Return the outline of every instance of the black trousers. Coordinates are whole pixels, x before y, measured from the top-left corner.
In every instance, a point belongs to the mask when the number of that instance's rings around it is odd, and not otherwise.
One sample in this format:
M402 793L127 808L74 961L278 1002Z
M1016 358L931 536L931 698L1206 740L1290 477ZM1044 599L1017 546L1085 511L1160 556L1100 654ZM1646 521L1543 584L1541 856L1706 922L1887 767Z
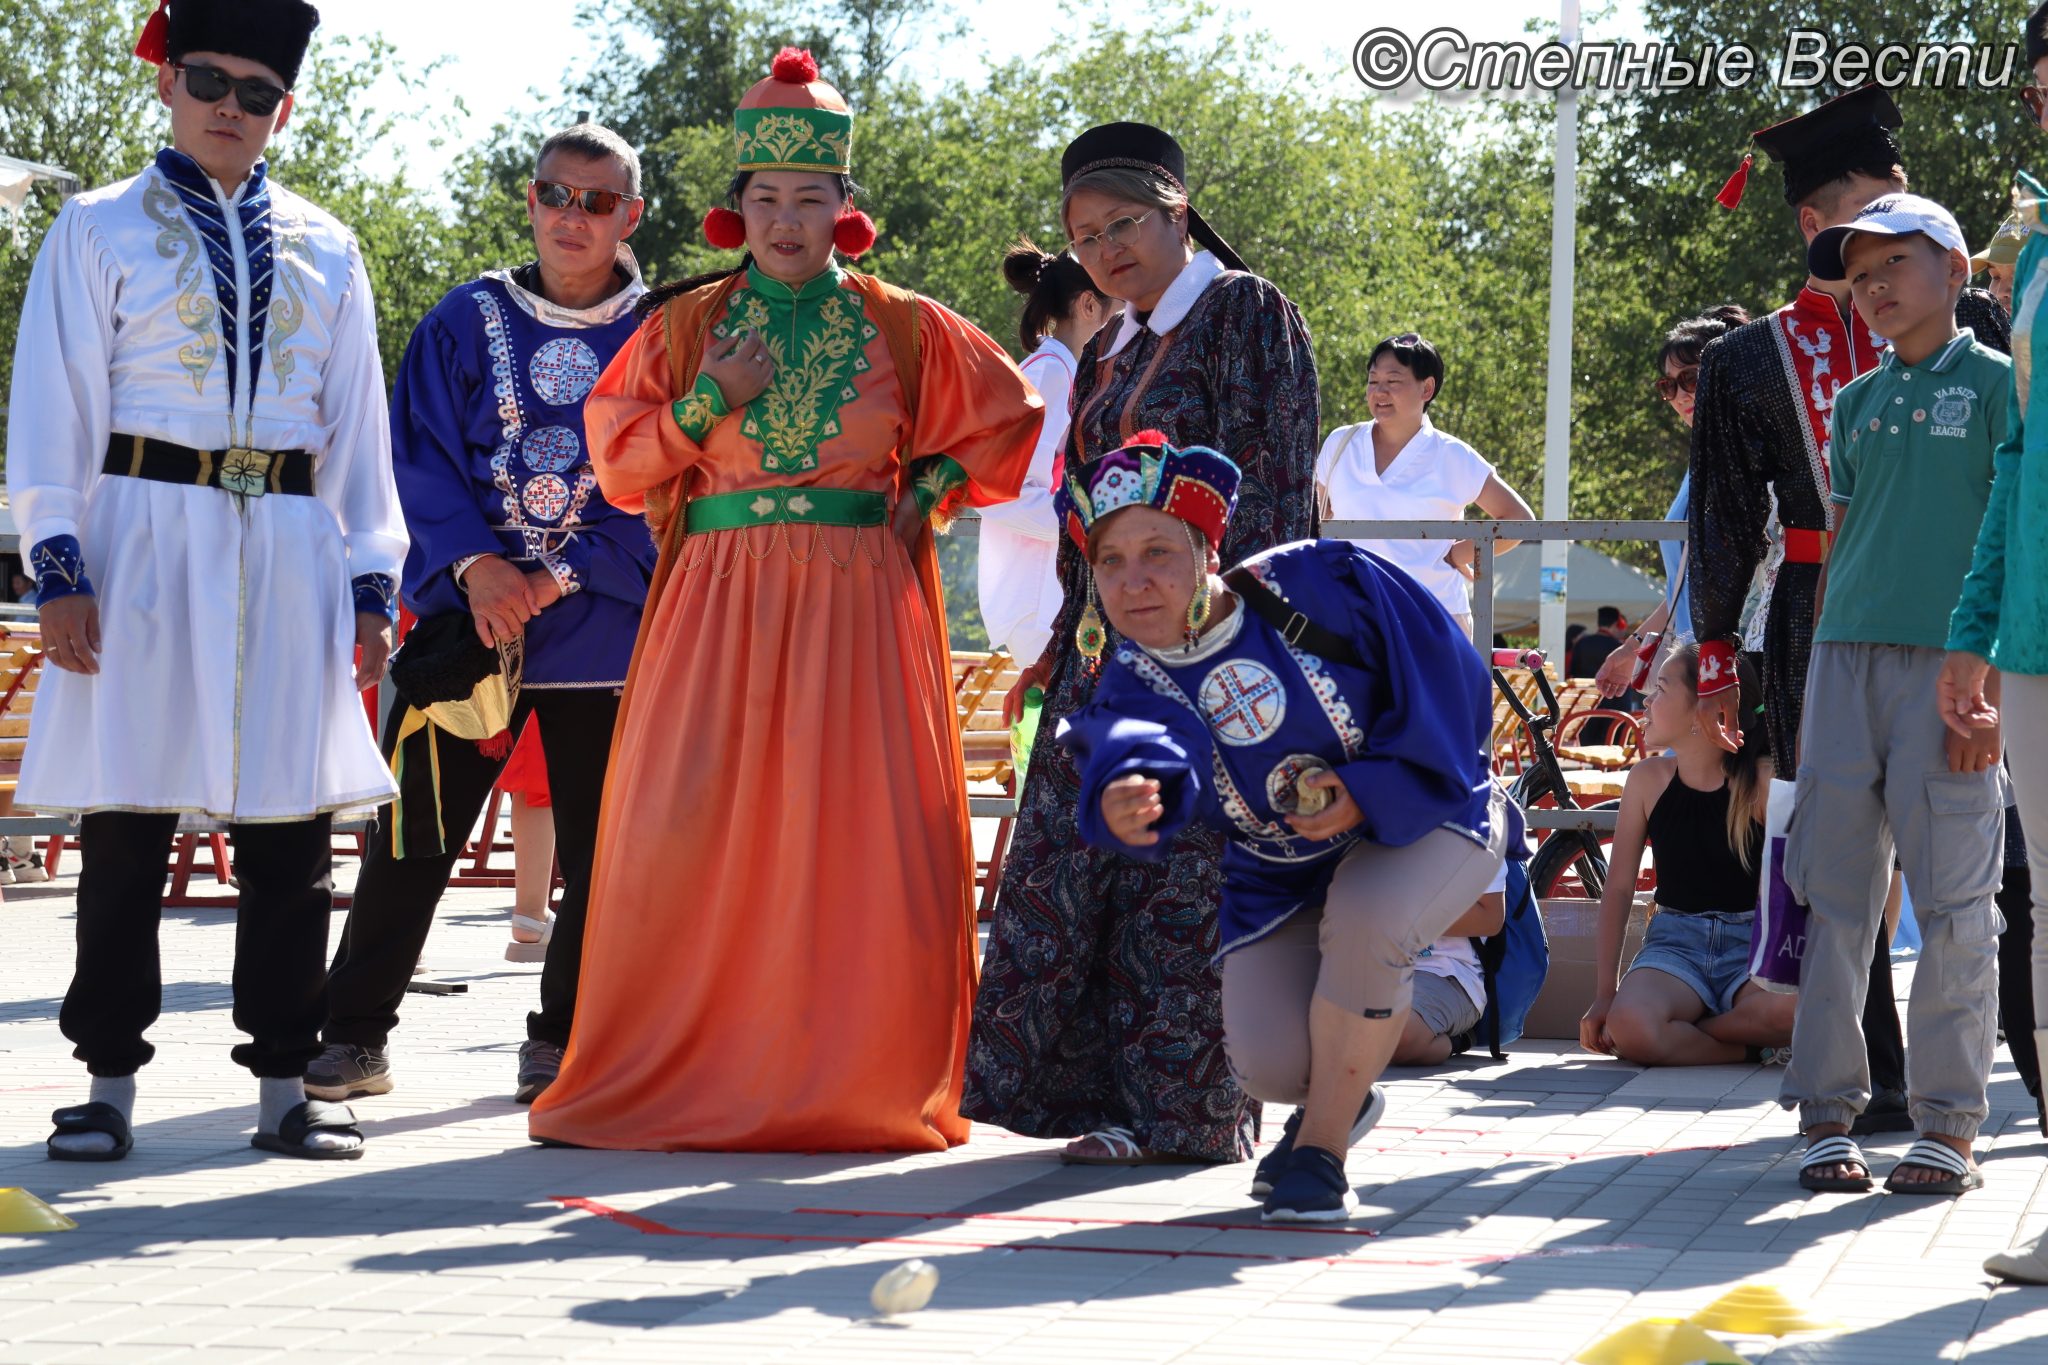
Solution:
M1873 1096L1888 1090L1904 1092L1906 1086L1905 1046L1893 983L1891 957L1891 939L1881 916L1878 924L1862 1021Z
M2031 955L2034 932L2031 903L2031 877L2027 864L2006 865L1997 903L2007 923L1999 943L1999 1025L2005 1034L2010 1055L2029 1095L2040 1098L2042 1081L2034 1034L2037 1024L2032 989Z
M234 1047L232 1059L261 1078L298 1078L320 1050L318 1032L324 1009L325 962L332 897L331 817L323 815L302 821L229 826L239 890L233 975L233 1021L254 1040ZM160 1015L162 987L158 935L170 851L176 833L177 815L108 812L84 815L80 828L81 864L77 901L75 974L60 1012L60 1027L93 1077L131 1076L155 1055L144 1034Z
M416 851L401 859L393 857L391 806L380 811L329 980L325 1041L384 1047L463 844L507 760L486 757L475 743L442 736L438 739L439 796L448 847L439 855ZM612 688L522 690L510 729L516 737L530 715L539 717L564 888L542 975L539 1010L528 1015L528 1037L566 1047L573 1017L600 803L620 698ZM433 768L410 762L405 768L403 801L433 801ZM386 751L390 751L405 708L394 707L387 726Z

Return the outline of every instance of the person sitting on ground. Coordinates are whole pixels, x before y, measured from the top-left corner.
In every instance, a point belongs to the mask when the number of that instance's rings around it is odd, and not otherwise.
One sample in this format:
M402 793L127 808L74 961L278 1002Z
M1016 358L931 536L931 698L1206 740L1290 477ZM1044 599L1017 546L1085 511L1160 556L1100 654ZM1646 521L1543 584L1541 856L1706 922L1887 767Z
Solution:
M1751 725L1741 750L1728 754L1696 724L1699 646L1685 641L1667 658L1645 703L1645 750L1672 750L1644 760L1631 771L1624 791L1596 935L1596 994L1580 1025L1581 1046L1645 1066L1710 1065L1753 1060L1782 1061L1791 1039L1796 996L1768 991L1748 977L1770 773L1761 726ZM1655 851L1657 911L1626 977L1620 976L1620 959L1629 912L1646 843ZM1755 705L1762 688L1747 660L1740 661L1738 682L1746 705Z
M1506 866L1504 862L1487 892L1415 960L1414 996L1391 1061L1395 1065L1434 1065L1470 1048L1486 1007L1485 975L1474 940L1500 933L1505 925Z

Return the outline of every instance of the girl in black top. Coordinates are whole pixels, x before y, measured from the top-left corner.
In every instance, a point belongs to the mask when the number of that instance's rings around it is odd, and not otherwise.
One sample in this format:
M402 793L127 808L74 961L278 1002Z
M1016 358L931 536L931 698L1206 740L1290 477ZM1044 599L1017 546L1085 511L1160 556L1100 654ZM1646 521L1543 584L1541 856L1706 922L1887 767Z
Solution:
M1630 774L1623 795L1597 934L1596 995L1581 1024L1581 1045L1644 1065L1700 1065L1739 1062L1747 1057L1778 1061L1790 1044L1796 996L1769 992L1749 979L1750 936L1757 901L1770 771L1759 726L1748 726L1749 742L1737 753L1726 753L1697 723L1698 647L1686 641L1665 660L1645 704L1644 748L1671 751L1643 760ZM1625 978L1618 971L1628 917L1646 842L1655 851L1657 910ZM1761 689L1745 661L1738 676L1743 705L1754 705Z

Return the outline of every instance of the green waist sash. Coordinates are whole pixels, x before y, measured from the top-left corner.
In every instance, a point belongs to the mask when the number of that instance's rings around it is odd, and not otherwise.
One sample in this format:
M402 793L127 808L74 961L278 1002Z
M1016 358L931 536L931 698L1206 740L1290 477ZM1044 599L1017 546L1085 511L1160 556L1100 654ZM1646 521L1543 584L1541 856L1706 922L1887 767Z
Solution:
M888 520L888 501L882 494L862 491L798 486L773 486L691 499L685 507L685 535L694 535L717 531L790 522L856 527L885 525Z

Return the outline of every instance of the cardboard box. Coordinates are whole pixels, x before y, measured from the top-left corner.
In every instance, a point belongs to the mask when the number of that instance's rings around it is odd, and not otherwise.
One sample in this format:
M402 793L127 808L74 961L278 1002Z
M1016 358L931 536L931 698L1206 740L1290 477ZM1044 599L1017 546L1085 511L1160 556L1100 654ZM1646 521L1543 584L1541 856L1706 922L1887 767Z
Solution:
M1598 900L1558 899L1538 902L1549 942L1550 962L1545 984L1530 1012L1524 1036L1534 1039L1578 1040L1580 1021L1594 995L1596 970L1596 934L1600 908ZM1649 896L1639 896L1634 900L1624 940L1621 962L1624 970L1640 948L1652 907Z

